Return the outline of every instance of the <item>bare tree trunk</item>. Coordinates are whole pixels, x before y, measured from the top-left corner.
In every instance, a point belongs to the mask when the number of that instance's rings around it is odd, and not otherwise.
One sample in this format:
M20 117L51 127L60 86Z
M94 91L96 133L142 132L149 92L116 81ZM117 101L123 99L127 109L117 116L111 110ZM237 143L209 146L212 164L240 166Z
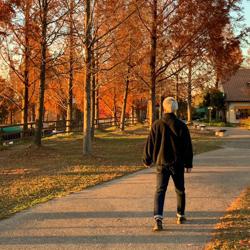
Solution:
M190 61L188 69L188 78L187 95L187 122L188 124L192 124L192 64Z
M12 126L13 122L13 111L11 109L10 114L10 123Z
M129 86L129 81L130 83L129 76L130 66L128 66L128 71L125 83L124 90L123 103L121 115L120 126L121 131L124 131L125 125L125 119L126 109L127 101Z
M94 118L96 122L96 127L99 127L99 98L99 72L98 74L99 69L98 52L96 52L95 59L95 88L96 89L95 94L95 111Z
M31 108L31 121L34 122L36 121L36 108L34 103Z
M95 105L96 99L96 83L95 66L95 57L93 52L92 55L92 73L91 90L91 136L92 140L94 138L95 122L95 113L96 103Z
M91 0L85 0L85 62L84 91L84 109L83 130L83 154L90 154L92 150L91 128Z
M40 76L39 96L38 117L35 136L35 143L37 146L41 146L42 131L43 127L44 106L44 95L45 91L46 71L46 66L47 38L47 23L48 5L48 1L44 0L41 7L42 9L42 36L41 51L41 55Z
M220 79L218 73L216 73L216 78L215 87L218 91L219 89ZM218 108L215 108L215 112L217 112L215 114L217 122L219 119L219 112Z
M162 82L160 83L160 87L159 102L159 119L161 119L163 114L163 107L162 103L163 99L162 92Z
M174 76L176 77L175 88L175 99L177 102L178 104L179 98L179 74L178 73ZM178 110L177 109L175 113L178 117L179 113Z
M116 88L114 86L113 90L114 88L113 101L113 113L114 117L113 126L116 126L117 124L117 102L116 104L117 100Z
M96 126L98 127L99 119L99 89L97 86L95 97L95 116L94 118L96 122Z
M72 121L73 105L73 69L70 73L68 87L68 93L67 106L66 123L66 132L71 132L72 128Z
M29 26L30 16L30 2L28 1L26 1L25 12L25 39L24 58L24 89L23 93L22 112L23 134L25 136L27 132L28 128L28 118L29 100L29 77L30 59L30 55L29 32L30 24Z
M135 123L135 108L132 104L131 109L131 117L132 121L131 122L133 126Z
M73 27L73 15L74 1L72 0L70 2L70 18L69 23L70 21L69 33L70 37L69 38L69 73L68 92L67 106L66 123L66 132L70 132L72 128L72 123L73 103L73 87L74 67L74 57L73 52L74 48Z
M220 82L218 73L216 71L216 75L215 88L218 89L219 89L219 82Z
M149 126L151 127L156 118L156 107L155 109L156 101L156 64L157 44L157 0L153 0L152 12L153 16L152 26L151 37L151 46L150 61L151 81L150 95L149 108Z
M176 76L175 89L175 98L178 103L179 97L179 77L178 73L174 76Z
M28 71L25 70L24 74L25 82L24 90L23 94L22 107L22 122L21 122L23 125L23 135L25 136L27 132L28 126L28 114L29 92L29 80Z

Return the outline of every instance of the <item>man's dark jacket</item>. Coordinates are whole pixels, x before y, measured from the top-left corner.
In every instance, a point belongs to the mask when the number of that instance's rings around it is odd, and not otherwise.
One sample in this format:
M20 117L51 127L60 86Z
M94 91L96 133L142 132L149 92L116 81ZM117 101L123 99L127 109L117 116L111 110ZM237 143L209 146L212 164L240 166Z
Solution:
M176 162L179 167L182 166L186 168L192 168L193 153L191 140L189 131L185 123L180 120L172 113L164 114L163 118L154 122L150 133L148 137L147 142L144 149L143 160L144 163L149 166L152 162L158 165L167 165L171 163Z

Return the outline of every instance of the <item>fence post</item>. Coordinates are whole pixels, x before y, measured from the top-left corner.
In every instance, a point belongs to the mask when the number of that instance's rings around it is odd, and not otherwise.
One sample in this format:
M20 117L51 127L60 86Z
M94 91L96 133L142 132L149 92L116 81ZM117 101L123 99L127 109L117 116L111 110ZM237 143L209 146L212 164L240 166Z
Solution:
M112 124L111 122L112 126L116 126L116 118L114 117L111 118Z
M99 128L99 119L95 119L95 128Z
M2 127L0 127L0 145L2 145L3 137L2 139L3 132L2 131Z
M29 131L29 136L32 136L33 134L33 124L31 122L29 129L30 133Z
M23 139L25 137L25 133L28 131L24 131L24 124L20 124L21 130L20 135L20 139Z

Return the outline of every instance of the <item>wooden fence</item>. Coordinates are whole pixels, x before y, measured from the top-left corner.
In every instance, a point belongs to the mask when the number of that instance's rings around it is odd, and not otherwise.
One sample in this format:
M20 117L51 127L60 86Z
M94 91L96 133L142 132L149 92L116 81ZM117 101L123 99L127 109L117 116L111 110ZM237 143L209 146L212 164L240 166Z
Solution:
M24 124L1 125L0 126L0 141L6 141L18 139L25 137L29 137L34 136L35 132L36 124L35 122L31 122L27 123L28 128L24 132ZM68 125L69 120L58 120L56 121L44 121L43 124L42 136L48 136L61 133L66 133ZM94 121L94 128L102 128L114 126L120 126L120 118L111 118L106 118L98 119ZM83 128L83 125L82 121L71 120L70 132L81 132ZM136 119L128 118L124 120L126 125L132 124L136 124Z

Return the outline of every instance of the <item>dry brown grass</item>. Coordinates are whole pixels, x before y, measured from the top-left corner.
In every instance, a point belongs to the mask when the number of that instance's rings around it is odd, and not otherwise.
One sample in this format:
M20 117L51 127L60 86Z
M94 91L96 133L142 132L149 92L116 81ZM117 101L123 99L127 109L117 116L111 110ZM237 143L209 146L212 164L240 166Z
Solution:
M241 194L231 205L228 209L226 214L216 226L216 229L213 235L213 240L206 246L206 250L245 250L250 249L250 240L249 236L250 220L250 187L243 192Z
M91 186L143 169L141 162L141 156L146 136L148 132L145 127L139 126L128 129L128 132L123 133L111 129L106 132L97 132L93 145L93 152L92 156L82 156L82 136L79 134L63 135L59 135L44 139L42 148L35 148L28 142L0 151L0 218L4 218L9 216L14 213L29 207L35 204L57 197L81 190L87 187ZM196 153L198 153L218 148L218 145L212 141L200 141L196 139L194 145Z

